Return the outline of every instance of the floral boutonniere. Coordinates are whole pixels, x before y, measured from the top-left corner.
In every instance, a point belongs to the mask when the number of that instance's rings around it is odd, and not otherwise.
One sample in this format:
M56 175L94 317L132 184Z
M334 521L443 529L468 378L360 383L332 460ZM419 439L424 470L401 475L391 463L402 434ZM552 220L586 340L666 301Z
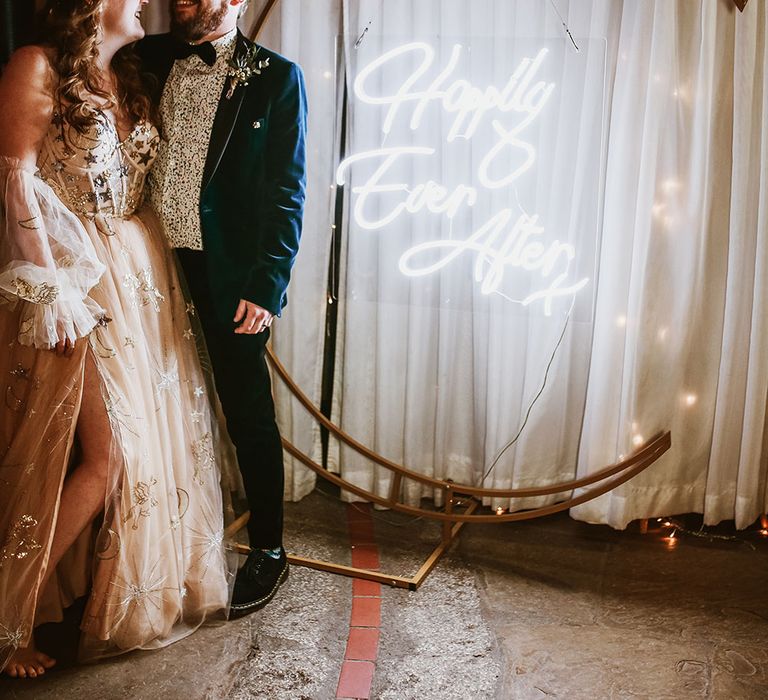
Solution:
M230 99L239 85L247 86L250 79L255 75L260 75L263 69L269 66L269 59L268 57L263 60L257 60L261 47L253 45L245 51L234 57L229 62L229 70L227 75L229 79L229 86L225 98Z

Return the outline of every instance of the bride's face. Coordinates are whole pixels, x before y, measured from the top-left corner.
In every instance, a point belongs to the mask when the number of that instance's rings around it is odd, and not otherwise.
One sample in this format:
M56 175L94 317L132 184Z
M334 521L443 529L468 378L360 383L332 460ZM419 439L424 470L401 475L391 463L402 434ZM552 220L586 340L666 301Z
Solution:
M104 0L101 21L101 27L104 37L114 38L122 45L131 43L142 38L145 33L140 21L141 12L150 0Z

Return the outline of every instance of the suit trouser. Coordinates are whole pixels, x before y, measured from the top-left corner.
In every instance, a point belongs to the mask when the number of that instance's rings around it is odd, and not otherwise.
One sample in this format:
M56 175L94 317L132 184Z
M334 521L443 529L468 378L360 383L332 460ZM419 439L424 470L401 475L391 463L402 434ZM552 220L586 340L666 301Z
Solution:
M206 252L181 248L176 250L202 327L211 360L216 387L226 420L227 429L235 447L251 514L247 527L251 547L274 548L282 545L284 472L282 445L276 421L269 373L265 355L269 329L257 334L234 334L236 324L232 322L239 299L231 299L232 314L228 322L218 318L208 282Z

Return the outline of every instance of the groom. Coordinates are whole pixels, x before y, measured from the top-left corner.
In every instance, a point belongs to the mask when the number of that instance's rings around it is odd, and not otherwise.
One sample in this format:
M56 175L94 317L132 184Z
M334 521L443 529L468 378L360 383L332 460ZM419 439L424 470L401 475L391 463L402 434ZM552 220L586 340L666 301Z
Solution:
M247 0L170 0L171 34L148 36L137 47L145 69L157 77L163 137L150 180L150 196L183 268L204 334L229 432L237 451L251 515L247 528L252 551L236 577L232 606L234 615L249 613L270 601L289 571L282 543L283 464L281 440L276 423L265 350L272 322L286 304L286 288L299 243L305 192L306 97L302 71L296 64L246 39L235 26Z

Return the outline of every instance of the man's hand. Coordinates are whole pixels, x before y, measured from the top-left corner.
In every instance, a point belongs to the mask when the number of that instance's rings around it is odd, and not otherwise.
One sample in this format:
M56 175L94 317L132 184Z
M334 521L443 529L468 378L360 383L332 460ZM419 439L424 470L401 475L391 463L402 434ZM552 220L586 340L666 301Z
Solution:
M234 318L234 322L241 324L233 331L237 334L256 334L262 332L271 325L273 318L272 314L265 309L251 302L241 299Z

